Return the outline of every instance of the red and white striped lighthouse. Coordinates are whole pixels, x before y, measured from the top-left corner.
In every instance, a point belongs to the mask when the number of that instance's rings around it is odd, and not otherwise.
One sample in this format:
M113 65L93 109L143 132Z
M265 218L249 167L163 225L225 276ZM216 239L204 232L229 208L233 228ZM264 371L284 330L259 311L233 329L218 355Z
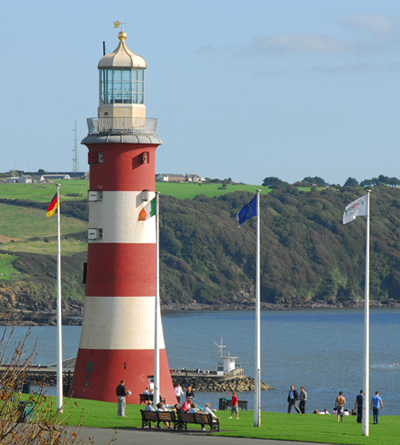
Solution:
M73 397L106 401L116 401L115 388L123 378L133 397L126 398L128 403L139 403L139 396L148 384L149 377L154 375L156 247L156 231L154 218L144 221L138 221L138 215L147 202L155 196L155 159L156 149L162 142L156 135L157 119L146 118L146 109L144 103L144 71L147 66L145 60L128 49L125 42L127 35L122 30L118 35L120 42L116 50L101 59L98 66L100 77L100 104L98 108L98 118L88 119L89 135L81 142L88 147L90 170L88 249L88 261L85 269L86 285L83 321L78 354L70 393ZM161 327L160 366L160 394L169 404L176 400L169 369L164 340Z

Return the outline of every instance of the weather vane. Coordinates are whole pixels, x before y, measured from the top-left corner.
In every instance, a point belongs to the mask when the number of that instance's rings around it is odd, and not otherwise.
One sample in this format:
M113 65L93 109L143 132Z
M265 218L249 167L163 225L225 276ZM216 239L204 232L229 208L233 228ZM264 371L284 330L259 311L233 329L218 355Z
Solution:
M115 28L119 28L121 25L121 31L123 31L123 25L127 23L125 22L123 22L123 18L121 16L121 21L117 21L113 22L114 26L114 30Z

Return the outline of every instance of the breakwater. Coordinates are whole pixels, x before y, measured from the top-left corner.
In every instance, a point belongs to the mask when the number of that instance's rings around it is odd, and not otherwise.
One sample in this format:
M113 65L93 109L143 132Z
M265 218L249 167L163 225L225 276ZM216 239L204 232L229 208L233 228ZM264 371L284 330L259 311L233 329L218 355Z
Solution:
M254 379L249 377L243 376L194 376L172 375L172 378L174 386L179 383L184 389L192 387L194 391L203 392L223 392L238 391L236 392L254 391ZM261 390L273 390L273 388L267 384L261 382Z
M40 368L42 369L33 368L29 368L26 373L26 381L35 385L39 385L42 381L45 386L57 386L57 373L56 369ZM73 371L69 370L63 370L63 385L70 385L72 380L73 375Z
M254 391L254 379L243 375L220 376L215 374L207 375L191 373L187 375L172 373L171 375L174 386L179 383L185 389L191 386L195 391L202 392L229 392L234 390L238 392ZM26 380L32 384L40 384L41 381L47 386L56 386L57 373L55 368L35 368L27 369ZM70 385L73 375L73 370L63 370L63 385ZM261 382L261 390L274 390L268 384Z

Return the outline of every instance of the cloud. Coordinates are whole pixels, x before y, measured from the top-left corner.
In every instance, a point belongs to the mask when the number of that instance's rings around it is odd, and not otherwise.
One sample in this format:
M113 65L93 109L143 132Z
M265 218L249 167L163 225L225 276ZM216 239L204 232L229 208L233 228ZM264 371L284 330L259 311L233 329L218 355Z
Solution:
M360 73L391 72L396 72L400 70L400 63L392 63L388 65L384 66L378 65L371 63L350 63L348 64L343 64L335 66L323 65L314 65L311 69L311 71L321 73L333 74L345 72L345 73L356 72Z
M316 65L310 69L314 72L334 74L342 72L372 72L381 71L383 69L373 64L365 63L355 63L353 64L344 64L336 66L320 65Z
M260 36L253 38L251 44L247 47L246 52L250 54L262 54L260 55L301 53L304 54L351 54L368 51L368 47L364 42L360 42L345 40L341 40L326 36L315 34L298 33L296 34L281 34L273 36Z
M342 17L339 22L348 29L353 31L357 30L366 32L380 38L388 36L392 36L395 34L400 35L400 20L399 16L392 18L388 18L380 14L367 14L363 15Z

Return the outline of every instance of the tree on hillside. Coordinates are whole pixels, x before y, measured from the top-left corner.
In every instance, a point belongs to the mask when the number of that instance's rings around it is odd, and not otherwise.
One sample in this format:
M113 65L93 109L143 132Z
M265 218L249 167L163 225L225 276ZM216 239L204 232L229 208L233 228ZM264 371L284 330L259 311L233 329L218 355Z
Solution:
M216 178L211 178L207 177L206 176L205 181L209 183L214 183L218 184L224 182L220 179Z
M399 179L395 177L391 177L390 179L389 177L389 180L387 184L390 186L395 187L396 187L400 186L400 181Z
M351 187L355 187L359 186L359 184L357 180L355 178L349 177L344 184L345 188L346 186Z
M302 182L309 182L311 186L314 185L318 187L324 187L328 185L323 178L316 176L314 177L305 177Z
M263 182L261 186L273 188L278 188L283 187L287 185L287 182L285 182L276 177L266 177Z
M379 175L378 177L378 181L381 183L386 184L390 181L390 178L387 176L383 175Z
M372 179L364 179L364 180L360 182L360 186L365 187L371 187L375 185L375 182L372 181Z
M400 181L398 178L394 177L390 177L383 175L379 175L378 177L374 177L371 179L366 179L361 182L360 185L364 187L373 186L374 186L380 183L394 187L396 186L400 186Z

